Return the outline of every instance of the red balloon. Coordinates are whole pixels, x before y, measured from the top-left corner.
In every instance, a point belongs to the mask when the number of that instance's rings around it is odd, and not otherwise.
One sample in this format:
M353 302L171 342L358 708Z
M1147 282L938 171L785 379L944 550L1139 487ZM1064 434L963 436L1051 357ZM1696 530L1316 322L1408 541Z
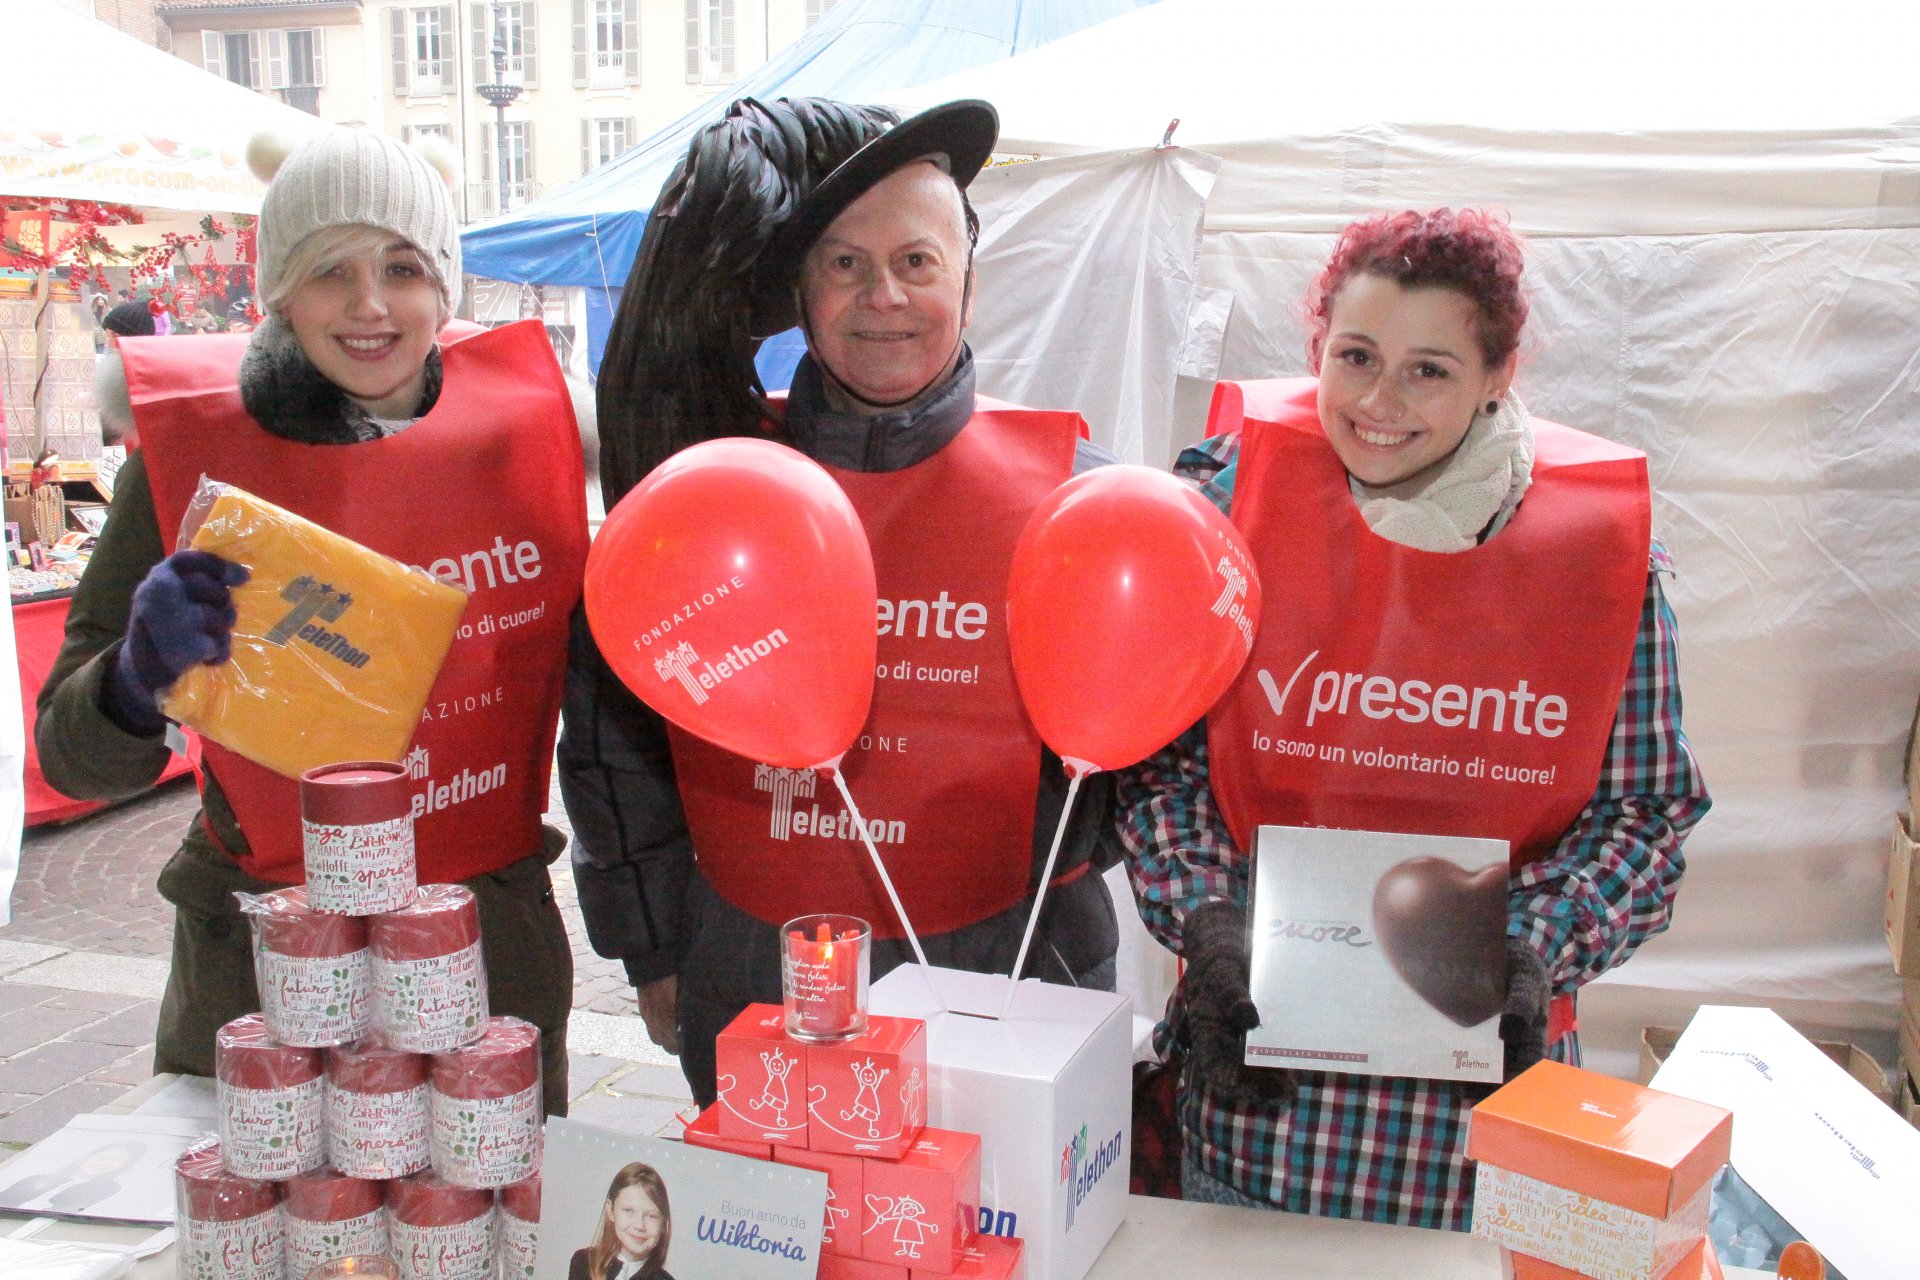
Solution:
M614 507L593 544L586 569L585 596L589 625L610 666L634 693L674 724L738 755L781 768L810 768L833 762L852 745L868 715L874 686L877 642L875 573L865 530L845 493L824 469L795 450L764 440L729 438L692 445L661 464Z
M1041 738L1076 772L1125 768L1164 746L1202 716L1231 684L1251 650L1260 609L1260 588L1248 549L1238 530L1196 489L1166 473L1135 465L1112 465L1088 472L1061 486L1036 508L1017 545L1010 570L1008 622L1012 659L1024 703Z

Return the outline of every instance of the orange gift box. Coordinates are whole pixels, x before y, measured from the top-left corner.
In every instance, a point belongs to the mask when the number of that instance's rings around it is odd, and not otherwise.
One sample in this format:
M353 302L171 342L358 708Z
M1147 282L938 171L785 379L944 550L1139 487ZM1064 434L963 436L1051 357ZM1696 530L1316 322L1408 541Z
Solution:
M1704 1232L1712 1179L1729 1159L1732 1114L1722 1109L1551 1061L1539 1063L1473 1109L1467 1154L1479 1163L1473 1233L1520 1253L1605 1280L1655 1280L1675 1267Z
M1583 1274L1525 1255L1506 1251L1504 1277L1508 1280L1589 1280ZM1724 1276L1710 1241L1703 1239L1692 1248L1668 1274L1667 1280L1724 1280Z

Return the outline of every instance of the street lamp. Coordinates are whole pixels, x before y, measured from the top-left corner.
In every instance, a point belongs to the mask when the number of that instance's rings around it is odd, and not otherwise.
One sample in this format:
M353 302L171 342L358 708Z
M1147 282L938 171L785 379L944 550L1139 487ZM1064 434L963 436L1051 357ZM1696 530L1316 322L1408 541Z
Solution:
M493 82L476 86L478 94L496 109L497 176L497 212L505 213L508 206L508 179L510 150L505 129L505 115L507 106L514 102L522 91L520 86L507 83L505 75L507 52L504 30L504 3L496 0L492 5L493 31L491 50L494 75Z

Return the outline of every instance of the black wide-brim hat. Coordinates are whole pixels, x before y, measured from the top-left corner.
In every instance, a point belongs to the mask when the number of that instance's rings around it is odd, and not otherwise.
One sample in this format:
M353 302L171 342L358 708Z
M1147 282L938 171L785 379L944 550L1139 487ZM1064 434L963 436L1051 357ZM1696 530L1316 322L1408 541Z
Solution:
M773 237L758 264L754 303L754 332L765 337L794 326L798 320L793 294L805 256L841 213L877 184L910 163L936 156L959 188L965 190L988 161L998 137L999 118L991 104L981 100L961 100L936 106L905 120L866 144L831 172L797 203L794 213Z

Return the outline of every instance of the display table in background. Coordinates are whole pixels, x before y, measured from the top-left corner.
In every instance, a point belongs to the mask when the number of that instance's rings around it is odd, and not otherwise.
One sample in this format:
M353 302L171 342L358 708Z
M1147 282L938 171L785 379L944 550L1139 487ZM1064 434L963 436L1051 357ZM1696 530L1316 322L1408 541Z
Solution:
M72 819L106 807L102 802L75 800L51 788L39 770L34 735L37 696L56 659L63 640L70 599L65 595L12 605L25 737L24 786L27 827ZM188 772L191 767L184 757L173 756L158 781L165 782Z

